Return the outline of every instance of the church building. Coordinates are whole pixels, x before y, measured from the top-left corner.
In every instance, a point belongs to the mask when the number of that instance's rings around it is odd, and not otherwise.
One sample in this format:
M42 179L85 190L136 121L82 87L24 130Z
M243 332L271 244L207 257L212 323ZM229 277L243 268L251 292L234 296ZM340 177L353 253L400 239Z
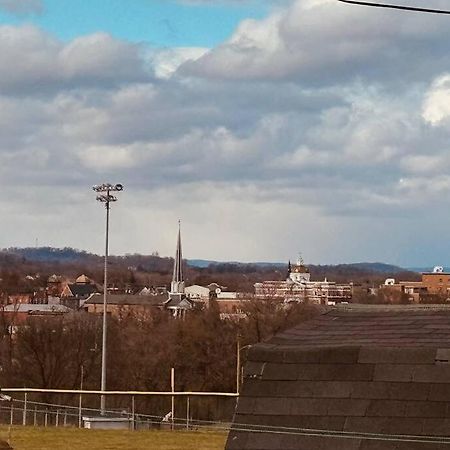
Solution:
M176 252L174 261L173 274L170 291L168 294L168 300L164 303L164 307L170 311L174 317L183 317L187 311L193 308L194 304L187 296L185 292L185 284L183 274L183 269L181 237L181 227L179 222L178 236L177 241Z

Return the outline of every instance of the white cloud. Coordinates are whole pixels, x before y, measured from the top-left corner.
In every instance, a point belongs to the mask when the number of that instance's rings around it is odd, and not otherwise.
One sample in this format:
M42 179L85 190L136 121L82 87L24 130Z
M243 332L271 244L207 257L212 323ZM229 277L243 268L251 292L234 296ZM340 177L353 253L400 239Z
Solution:
M316 83L327 83L340 82L347 77L366 76L373 78L393 76L397 79L416 79L430 72L431 61L434 66L447 67L450 61L446 46L436 43L437 36L445 34L449 22L445 18L416 14L410 14L345 5L333 0L295 0L291 6L274 13L264 20L245 20L229 40L195 62L189 62L180 68L183 73L207 78L252 80L259 79L293 79ZM427 49L422 56L420 65L408 54L417 52L418 41L421 48Z
M450 116L450 74L445 74L436 79L426 94L423 106L423 116L426 121L435 126L440 124Z
M244 21L225 45L214 49L154 49L125 42L100 32L64 43L35 27L0 26L0 175L6 190L0 204L8 212L1 245L25 245L30 234L19 231L25 220L19 211L27 211L26 221L43 243L98 249L98 225L85 220L74 233L73 224L81 214L103 221L89 187L102 181L122 182L127 186L115 208L115 251L159 250L165 254L173 249L172 225L182 216L189 256L222 259L286 259L303 249L307 259L324 262L375 258L405 263L412 254L410 239L425 228L440 232L448 214L443 212L442 199L450 194L449 77L443 67L450 61L443 22L422 16L390 16L328 2L300 0L264 19ZM424 256L442 252L442 240L428 241ZM439 220L428 224L424 207L439 214ZM402 241L405 247L397 255L393 249ZM55 230L56 220L65 222ZM389 228L389 237L380 218Z
M140 56L140 46L120 41L103 32L75 39L67 44L61 42L34 26L26 25L19 27L4 25L0 27L0 91L5 93L22 92L41 94L48 90L56 90L73 86L102 86L124 82L147 81L151 79Z
M205 55L209 50L208 48L190 47L179 47L175 48L171 48L155 50L148 55L151 60L155 74L158 78L169 78L183 64L188 61L194 61Z

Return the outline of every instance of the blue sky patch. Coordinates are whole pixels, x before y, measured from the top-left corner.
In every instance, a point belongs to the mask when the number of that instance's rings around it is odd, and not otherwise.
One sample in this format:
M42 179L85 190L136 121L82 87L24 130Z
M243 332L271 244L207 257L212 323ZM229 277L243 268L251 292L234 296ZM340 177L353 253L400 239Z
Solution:
M0 12L0 24L15 24L32 23L64 40L70 40L78 36L103 31L111 34L115 37L135 42L146 42L152 45L166 47L190 46L213 47L228 38L239 23L246 18L261 18L268 13L268 5L263 1L251 1L244 4L226 3L206 5L181 3L169 0L93 0L85 1L63 0L43 0L44 10L41 15L15 16L4 12Z

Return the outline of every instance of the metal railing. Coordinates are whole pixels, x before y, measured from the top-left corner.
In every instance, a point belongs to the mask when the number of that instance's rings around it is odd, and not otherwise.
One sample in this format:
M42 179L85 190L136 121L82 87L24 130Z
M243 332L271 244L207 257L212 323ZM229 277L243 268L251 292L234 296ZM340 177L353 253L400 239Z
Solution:
M8 401L9 405L4 404L0 404L0 421L5 424L13 425L34 426L51 427L49 426L62 427L83 427L83 419L87 416L100 416L101 409L91 408L83 408L81 411L75 406L21 400L17 400ZM129 430L170 429L183 429L193 431L201 430L204 431L229 431L232 422L211 421L196 419L188 416L184 417L175 417L165 421L163 415L153 415L121 410L106 410L107 417L126 419L129 424Z
M15 388L3 388L0 392L12 395L11 401L0 401L0 422L9 425L59 426L84 427L85 417L100 417L101 413L105 413L103 417L122 419L127 423L130 430L158 428L197 430L202 429L212 429L229 430L235 404L234 400L238 397L238 393L204 392L189 392L117 391L77 390L53 389ZM200 399L208 398L227 399L231 401L228 406L228 411L224 420L204 420L193 417L192 409L192 403ZM129 397L128 407L112 408L104 410L83 405L84 396L100 396ZM171 399L169 413L169 403L163 414L147 414L137 410L136 405L136 399L144 397L161 397ZM74 394L78 396L77 404L70 405L63 402L48 402L31 400L29 396L38 394L69 395L73 398ZM177 412L183 411L182 415L175 412L175 403ZM23 398L17 398L20 394ZM149 411L148 407L143 409Z

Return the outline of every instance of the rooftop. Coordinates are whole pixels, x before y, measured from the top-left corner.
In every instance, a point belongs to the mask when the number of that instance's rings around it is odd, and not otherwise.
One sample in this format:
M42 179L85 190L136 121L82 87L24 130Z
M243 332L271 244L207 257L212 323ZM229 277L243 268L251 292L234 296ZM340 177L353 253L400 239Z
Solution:
M450 347L450 305L372 305L344 305L333 309L317 317L283 333L279 334L270 341L270 343L312 347L319 346L340 346L344 345L359 346L393 346L424 347L433 346Z
M163 304L167 299L167 295L163 294L155 295L138 295L140 294L132 295L113 295L109 294L107 297L107 303L110 305L121 305L123 306L128 305L155 306L159 306ZM103 304L103 294L94 294L87 299L84 305L95 304Z
M290 330L277 335L266 343L258 344L249 349L242 385L232 428L228 437L226 450L270 450L287 449L328 450L427 450L450 447L448 420L450 398L450 308L446 306L383 306L345 305L331 310Z
M13 304L7 305L2 309L6 312L32 313L65 313L73 311L66 306L60 305L38 304L28 304L22 303L20 304Z

